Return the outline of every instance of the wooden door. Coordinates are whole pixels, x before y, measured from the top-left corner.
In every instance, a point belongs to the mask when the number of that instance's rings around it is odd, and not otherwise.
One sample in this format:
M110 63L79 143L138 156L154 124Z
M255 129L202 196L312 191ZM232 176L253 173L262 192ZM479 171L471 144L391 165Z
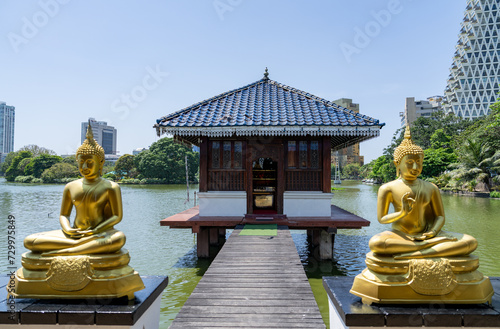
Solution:
M283 143L280 141L273 140L265 142L259 139L248 141L246 162L247 186L246 185L247 193L247 214L254 214L253 199L254 198L253 191L253 172L252 168L253 162L261 158L270 158L277 163L277 173L276 196L276 210L278 214L283 214L283 195L285 183L284 180L284 152Z

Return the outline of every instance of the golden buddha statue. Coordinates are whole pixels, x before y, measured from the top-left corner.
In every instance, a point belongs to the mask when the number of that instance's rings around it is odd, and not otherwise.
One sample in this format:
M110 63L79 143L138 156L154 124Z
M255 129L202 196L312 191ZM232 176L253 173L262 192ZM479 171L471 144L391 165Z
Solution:
M372 237L369 242L371 252L367 254L366 260L367 268L355 278L351 293L361 297L364 303L428 303L433 302L456 303L483 303L491 300L493 290L490 281L477 270L479 262L477 257L470 255L477 247L477 240L470 235L444 231L445 214L439 189L434 184L418 179L423 167L424 151L412 141L409 127L407 125L403 141L394 151L394 162L399 178L379 187L377 205L377 216L380 223L385 224L392 223L392 230L380 233ZM389 214L389 208L392 203L395 212Z
M22 260L23 267L16 272L16 286L14 296L24 298L113 298L128 296L132 300L134 292L144 288L143 282L137 273L128 265L130 258L127 250L122 249L126 239L124 234L113 227L122 220L123 214L120 186L101 177L104 163L104 150L93 138L91 126L89 121L86 139L76 152L76 158L82 178L69 183L64 187L60 216L61 230L32 234L24 239L24 246L32 252L23 253ZM77 209L74 224L70 226L70 217L73 206Z

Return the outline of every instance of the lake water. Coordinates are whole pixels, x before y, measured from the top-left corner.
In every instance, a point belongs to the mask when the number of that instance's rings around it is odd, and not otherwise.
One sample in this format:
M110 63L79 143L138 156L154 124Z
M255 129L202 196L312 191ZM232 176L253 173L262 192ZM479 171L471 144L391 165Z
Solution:
M159 225L159 220L189 208L193 206L193 191L198 190L196 185L191 186L191 201L186 203L186 185L122 185L122 194L124 209L124 218L117 228L123 231L127 237L126 248L130 250L131 264L141 275L169 275L169 284L162 297L160 328L167 328L210 264L210 260L198 260L196 256L195 243L195 235L189 230L165 228ZM335 238L334 260L321 262L313 257L314 252L308 249L305 231L292 231L292 235L324 318L327 319L328 311L327 299L321 283L321 277L331 275L356 275L365 267L364 258L368 248L367 242L371 236L390 227L378 223L376 217L376 195L378 187L354 182L342 182L342 191L335 191L332 203L371 221L371 226L360 230L340 230ZM9 214L15 216L17 241L16 246L16 265L20 267L20 255L25 251L21 239L32 233L51 230L59 228L58 216L63 185L41 185L7 183L0 178L0 234L5 247L0 249L0 273L7 273L7 222ZM464 197L442 194L447 218L445 229L452 231L469 233L479 240L479 246L475 254L479 256L481 261L480 270L487 275L500 277L500 264L497 260L500 255L496 233L500 231L500 200Z

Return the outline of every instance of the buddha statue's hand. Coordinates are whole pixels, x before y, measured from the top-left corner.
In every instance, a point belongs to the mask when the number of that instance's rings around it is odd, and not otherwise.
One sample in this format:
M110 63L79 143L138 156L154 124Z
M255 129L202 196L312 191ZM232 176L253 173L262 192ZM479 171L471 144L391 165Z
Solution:
M79 234L80 236L80 229L67 227L68 228L64 227L63 226L62 230L65 234L71 237L78 237Z
M80 238L92 235L94 234L92 230L82 230L78 228L67 228L63 229L63 232L67 234L69 237L77 239Z
M84 237L94 235L94 234L93 230L78 230L78 234L80 237Z
M408 215L413 209L413 205L415 204L416 200L412 198L410 198L410 192L406 192L402 197L401 199L402 209L402 214L404 215Z
M429 231L413 237L415 241L421 241L435 237L438 234L434 231L433 230Z

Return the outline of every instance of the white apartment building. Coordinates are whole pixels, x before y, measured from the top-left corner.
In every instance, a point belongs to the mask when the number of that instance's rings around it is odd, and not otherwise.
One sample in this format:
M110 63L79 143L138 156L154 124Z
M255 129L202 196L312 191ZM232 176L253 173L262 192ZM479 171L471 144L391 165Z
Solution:
M433 96L426 99L428 100L417 100L416 102L414 97L407 97L406 99L404 112L400 112L401 122L401 126L410 125L419 117L429 117L435 112L443 110L443 96Z

